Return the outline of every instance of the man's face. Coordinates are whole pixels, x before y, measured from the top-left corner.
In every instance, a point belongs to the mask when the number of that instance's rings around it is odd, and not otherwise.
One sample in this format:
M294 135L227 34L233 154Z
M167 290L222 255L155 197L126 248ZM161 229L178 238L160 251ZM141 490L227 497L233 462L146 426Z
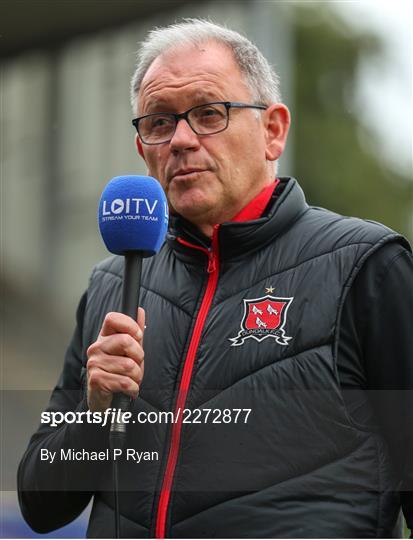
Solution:
M170 142L152 146L141 144L137 137L138 148L146 162L149 174L158 179L165 190L172 209L202 229L206 234L210 234L213 224L229 220L262 190L264 186L274 180L268 165L268 134L262 116L268 111L258 112L253 109L229 109L230 118L228 128L221 133L201 136L194 133L185 120L179 120L174 136ZM229 49L217 43L206 43L198 47L186 46L158 57L149 68L143 79L139 95L139 116L156 112L182 112L194 106L217 101L240 101L253 104L251 94L244 83L239 69Z

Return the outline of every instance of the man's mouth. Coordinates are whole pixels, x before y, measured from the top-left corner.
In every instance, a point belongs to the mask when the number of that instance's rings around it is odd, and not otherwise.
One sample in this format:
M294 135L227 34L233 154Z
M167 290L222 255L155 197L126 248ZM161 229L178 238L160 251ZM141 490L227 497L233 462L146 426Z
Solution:
M205 169L197 168L184 168L174 171L174 172L171 176L171 182L172 180L181 179L186 179L193 175L197 173L205 172Z

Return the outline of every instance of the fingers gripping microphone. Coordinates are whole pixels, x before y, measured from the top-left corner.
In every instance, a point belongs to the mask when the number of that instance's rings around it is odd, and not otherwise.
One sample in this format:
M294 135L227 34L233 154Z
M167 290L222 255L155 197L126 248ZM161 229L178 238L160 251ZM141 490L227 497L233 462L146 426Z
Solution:
M115 254L124 256L125 260L122 293L121 311L135 320L139 303L139 296L142 258L153 256L158 252L164 240L168 224L168 207L165 193L157 180L151 177L130 175L115 177L108 183L101 196L98 215L99 228L104 242L108 250ZM118 413L116 420L112 422L110 432L111 444L121 449L126 438L126 424L122 422ZM130 397L122 393L116 393L112 401L112 407L124 411L130 407Z

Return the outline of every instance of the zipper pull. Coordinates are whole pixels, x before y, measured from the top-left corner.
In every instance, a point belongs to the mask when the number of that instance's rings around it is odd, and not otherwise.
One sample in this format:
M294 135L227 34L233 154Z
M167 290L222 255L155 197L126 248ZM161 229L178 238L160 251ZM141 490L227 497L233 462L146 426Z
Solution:
M218 234L219 224L215 224L213 229L212 244L208 251L208 262L207 273L211 273L215 272L217 268L218 246Z
M208 273L212 273L216 271L216 264L215 255L212 249L209 249L208 256L208 264L207 271Z

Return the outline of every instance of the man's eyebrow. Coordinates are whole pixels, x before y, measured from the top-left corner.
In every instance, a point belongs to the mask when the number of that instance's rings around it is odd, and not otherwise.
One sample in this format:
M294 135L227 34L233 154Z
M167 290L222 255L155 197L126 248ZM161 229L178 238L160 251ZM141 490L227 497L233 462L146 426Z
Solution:
M141 111L140 115L144 115L159 112L174 112L172 107L165 101L161 100L157 100L150 103L145 107L145 111Z
M204 90L204 91L197 93L194 97L194 101L199 102L199 104L217 101L222 101L221 99L217 97L216 93L210 91Z
M219 102L226 101L212 93L202 93L195 95L191 102L191 105L186 109L179 108L179 110L173 106L165 100L158 100L148 105L146 111L140 116L155 113L178 113L193 107L213 102Z

